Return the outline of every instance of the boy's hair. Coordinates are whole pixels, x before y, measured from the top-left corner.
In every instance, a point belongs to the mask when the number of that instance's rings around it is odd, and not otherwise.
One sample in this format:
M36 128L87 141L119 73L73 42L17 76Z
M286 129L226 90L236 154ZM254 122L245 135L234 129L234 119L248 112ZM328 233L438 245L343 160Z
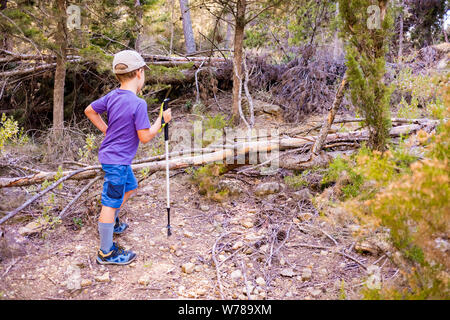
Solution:
M130 72L122 74L115 74L116 77L121 83L130 80L134 79L137 75L137 72L141 72L139 71L144 68L139 68ZM115 70L124 70L128 68L128 66L124 64L120 63L115 66Z

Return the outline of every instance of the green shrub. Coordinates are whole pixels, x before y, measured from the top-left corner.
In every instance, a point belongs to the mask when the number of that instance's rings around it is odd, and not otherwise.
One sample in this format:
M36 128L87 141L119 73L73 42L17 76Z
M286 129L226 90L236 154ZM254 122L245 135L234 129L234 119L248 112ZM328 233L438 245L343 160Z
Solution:
M192 170L192 180L194 184L198 186L200 194L205 196L210 199L220 202L228 195L228 190L218 190L219 176L227 171L226 165L222 164L211 163L203 166L195 170Z
M284 178L284 182L290 187L294 189L300 189L308 186L308 181L304 178L308 171L304 171L299 175L287 176Z
M448 200L450 196L450 170L449 159L450 123L442 123L439 130L441 133L429 139L431 142L428 148L428 159L414 162L409 168L398 175L391 178L391 182L372 199L358 205L357 213L364 217L367 225L374 224L389 229L391 243L398 252L394 260L398 266L403 277L401 282L386 288L375 290L365 289L363 293L367 299L450 299L450 276L449 272L450 264L445 243L450 236L450 204Z
M4 151L4 146L8 143L19 144L17 145L22 145L29 141L28 137L23 133L23 128L19 128L19 125L17 121L15 121L13 117L8 117L3 113L0 119L0 151Z

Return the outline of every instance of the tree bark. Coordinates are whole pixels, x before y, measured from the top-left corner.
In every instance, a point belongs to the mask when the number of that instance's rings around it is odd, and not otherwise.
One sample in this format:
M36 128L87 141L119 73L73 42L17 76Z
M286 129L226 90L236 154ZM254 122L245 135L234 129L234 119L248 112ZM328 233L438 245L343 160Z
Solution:
M7 50L10 50L11 48L12 47L10 38L8 33L3 33L3 37L2 42L0 45L0 48ZM6 9L7 7L7 0L0 0L0 11L2 11Z
M56 34L56 44L57 48L56 55L56 67L54 83L53 104L53 132L55 138L61 138L63 133L64 125L64 92L66 69L67 40L66 38L67 34L66 30L67 26L66 23L67 19L66 14L66 0L57 0L57 18L58 20Z
M342 81L336 94L335 99L326 119L325 120L318 137L315 142L311 151L313 155L318 155L320 152L324 144L329 131L334 121L337 112L342 102L344 96L345 88L347 84L347 74L346 72Z
M183 25L183 29L185 41L186 53L190 54L196 52L196 47L194 35L192 27L189 4L189 0L179 0L182 17Z
M246 12L246 0L238 0L237 3L236 19L235 24L234 51L234 56L233 63L234 67L233 78L233 89L232 106L232 110L233 124L238 125L240 121L239 112L239 107L241 92L241 86L243 70L242 64L243 54L243 48L244 32L246 24L245 16Z
M232 48L232 40L233 32L232 34L233 29L233 25L231 23L227 22L227 28L225 40L225 49L229 49ZM231 14L227 14L226 20L230 20L232 19L232 15Z
M170 43L169 54L172 54L173 50L174 31L175 21L174 23L174 19L175 13L174 15L175 9L175 5L174 0L170 0L171 15L170 28Z
M142 20L143 13L142 11L142 7L140 1L141 0L135 0L136 16L136 20L137 24L136 25L137 33L135 41L135 49L137 52L141 52L142 36L141 38Z
M401 3L401 9L399 25L399 45L398 56L398 60L401 61L403 54L403 50L404 28L404 0L402 0Z

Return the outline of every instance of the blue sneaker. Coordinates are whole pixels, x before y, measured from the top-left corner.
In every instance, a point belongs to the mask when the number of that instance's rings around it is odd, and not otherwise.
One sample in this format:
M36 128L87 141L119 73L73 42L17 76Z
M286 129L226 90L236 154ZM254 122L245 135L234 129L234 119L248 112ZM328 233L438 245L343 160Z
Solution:
M129 225L123 222L119 222L117 218L115 225L114 226L114 234L121 234L127 229Z
M96 259L98 264L109 265L107 264L118 265L126 265L132 262L136 258L136 254L133 252L124 250L124 248L114 242L110 252L104 254L103 250L99 249L98 254Z

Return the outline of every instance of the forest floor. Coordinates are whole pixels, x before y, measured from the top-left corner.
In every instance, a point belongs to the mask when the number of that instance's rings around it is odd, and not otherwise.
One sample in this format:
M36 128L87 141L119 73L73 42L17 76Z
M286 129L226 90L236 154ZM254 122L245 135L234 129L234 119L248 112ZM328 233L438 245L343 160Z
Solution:
M171 176L171 215L172 235L167 237L167 219L165 191L165 172L157 172L141 182L136 194L129 199L121 213L121 219L129 224L129 229L122 235L114 237L121 245L136 252L138 258L128 266L102 266L95 262L99 243L96 214L84 214L82 226L64 222L35 235L22 237L16 231L26 223L18 218L3 225L3 251L14 242L19 247L0 259L0 299L233 299L361 299L360 289L364 287L368 274L365 268L375 263L380 266L382 279L391 279L398 273L385 256L355 250L354 231L360 227L352 222L339 223L314 207L310 199L287 187L279 174L256 176L228 173L227 178L238 181L244 188L239 194L217 202L200 195L189 174L179 170ZM275 182L282 186L281 190L272 194L261 196L254 193L257 186L267 182ZM312 196L319 196L322 192L306 187L303 192L309 191ZM7 201L9 191L0 190L2 201ZM80 200L77 210L88 212ZM310 119L321 120L322 115ZM280 124L274 121L271 125L276 127Z

